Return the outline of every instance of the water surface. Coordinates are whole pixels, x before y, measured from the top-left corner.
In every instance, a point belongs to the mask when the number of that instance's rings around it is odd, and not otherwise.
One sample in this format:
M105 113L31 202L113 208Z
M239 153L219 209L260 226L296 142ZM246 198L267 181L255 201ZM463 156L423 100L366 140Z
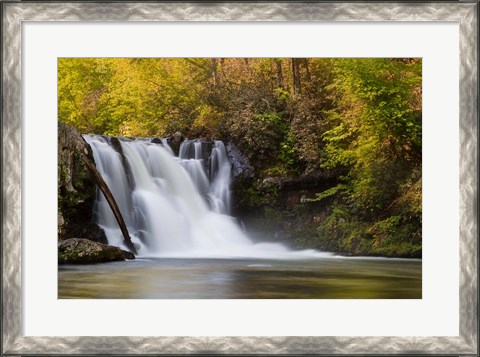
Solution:
M422 277L421 260L370 258L335 258L283 260L247 259L179 259L165 258L139 259L132 261L90 265L76 265L60 266L58 276L58 298L119 299L302 299L306 298L321 299L420 299L422 295Z

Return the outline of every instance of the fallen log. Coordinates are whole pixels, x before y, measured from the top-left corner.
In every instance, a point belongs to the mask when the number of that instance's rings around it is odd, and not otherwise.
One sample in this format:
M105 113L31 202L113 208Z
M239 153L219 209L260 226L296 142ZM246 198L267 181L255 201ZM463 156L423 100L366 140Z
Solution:
M121 231L126 245L132 253L137 254L137 252L132 242L130 237L124 220L120 210L116 202L114 197L107 184L103 178L89 158L82 152L82 156L84 161L89 169L93 175L97 184L104 195L116 219Z

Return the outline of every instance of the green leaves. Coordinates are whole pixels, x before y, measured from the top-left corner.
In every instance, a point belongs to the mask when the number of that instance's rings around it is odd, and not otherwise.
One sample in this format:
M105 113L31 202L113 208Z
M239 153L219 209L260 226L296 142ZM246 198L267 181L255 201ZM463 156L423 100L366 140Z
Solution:
M418 238L421 233L421 59L413 59L406 61L391 59L341 59L334 61L334 79L328 89L333 100L333 109L325 113L330 126L322 135L326 154L322 166L329 169L340 167L347 168L348 174L344 176L341 184L318 194L316 200L320 200L333 195L340 198L326 221L319 229L321 236L332 234L336 237L338 249L356 249L352 245L366 249L365 253L386 254L397 254L401 243L404 250L401 254L407 254L408 249L418 250ZM339 224L337 218L339 209L350 217L350 223ZM333 227L331 222L337 222Z
M312 199L307 199L307 201L312 202L317 202L329 197L333 196L340 192L345 191L348 187L343 184L339 184L322 192L316 194L316 198Z

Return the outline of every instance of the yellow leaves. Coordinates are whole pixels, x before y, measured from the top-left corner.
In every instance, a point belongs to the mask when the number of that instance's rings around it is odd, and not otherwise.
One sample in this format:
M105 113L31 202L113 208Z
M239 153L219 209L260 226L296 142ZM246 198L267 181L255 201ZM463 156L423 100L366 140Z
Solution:
M215 108L207 105L203 105L198 108L198 114L193 123L192 127L194 131L206 132L215 132L224 117L224 113L220 112Z

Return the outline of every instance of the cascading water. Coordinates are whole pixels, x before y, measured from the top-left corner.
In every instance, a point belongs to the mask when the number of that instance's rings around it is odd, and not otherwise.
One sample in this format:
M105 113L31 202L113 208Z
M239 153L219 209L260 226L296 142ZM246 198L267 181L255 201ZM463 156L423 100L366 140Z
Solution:
M145 139L129 140L119 139L119 145L113 145L111 138L99 136L85 135L85 139L91 146L97 167L113 194L121 211L130 234L140 256L183 257L215 257L290 258L312 256L329 256L329 253L322 253L311 250L292 252L279 243L253 243L245 234L233 218L229 216L231 199L230 191L231 167L223 142L215 140L211 149L211 156L207 157L207 146L212 145L202 141L183 141L177 158L165 139L160 144L152 143ZM121 232L104 196L98 191L94 209L97 222L105 231L110 244L125 248Z

